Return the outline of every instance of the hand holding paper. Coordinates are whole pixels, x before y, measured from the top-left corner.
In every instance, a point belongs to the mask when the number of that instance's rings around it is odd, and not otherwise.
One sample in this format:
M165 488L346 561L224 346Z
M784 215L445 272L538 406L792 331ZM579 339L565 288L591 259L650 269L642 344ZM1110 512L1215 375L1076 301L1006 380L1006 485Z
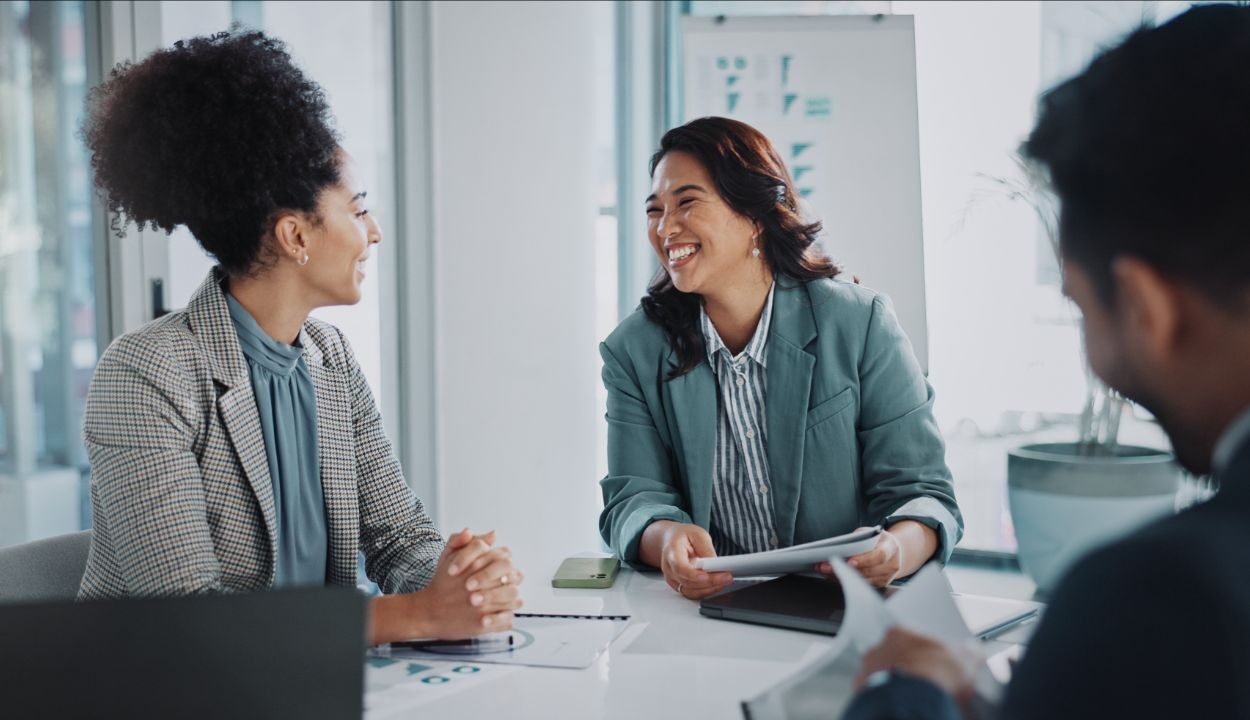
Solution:
M812 572L818 564L832 557L849 557L872 551L883 529L878 526L860 530L840 536L775 550L749 554L718 557L701 557L695 561L695 567L707 572L727 572L739 577L753 575L772 575L790 573Z
M910 674L931 680L960 700L966 700L974 691L993 699L1000 690L985 664L976 641L955 604L949 585L936 564L929 564L913 577L905 587L886 600L855 571L839 558L831 558L830 562L843 589L846 611L842 632L850 636L852 647L862 653L862 665L856 684L877 670L899 669Z
M703 528L697 525L663 521L657 521L649 526L646 533L658 533L660 547L658 565L663 573L667 584L680 594L690 599L699 599L715 594L728 587L734 578L727 572L715 572L713 568L705 568L702 563L715 559L716 554L710 534ZM644 546L648 541L644 534Z
M878 671L897 671L928 680L947 692L961 705L967 703L974 694L974 679L977 668L984 661L979 655L961 646L955 650L932 638L895 626L888 630L882 643L873 648L864 655L860 668L853 683L857 691L862 689L867 678Z
M876 536L875 545L870 549L857 555L841 555L851 567L857 570L875 587L885 587L900 575L903 569L904 545L892 530L881 530ZM827 561L819 563L816 568L817 572L828 577L834 577L832 565ZM862 527L854 531L858 533L874 529Z

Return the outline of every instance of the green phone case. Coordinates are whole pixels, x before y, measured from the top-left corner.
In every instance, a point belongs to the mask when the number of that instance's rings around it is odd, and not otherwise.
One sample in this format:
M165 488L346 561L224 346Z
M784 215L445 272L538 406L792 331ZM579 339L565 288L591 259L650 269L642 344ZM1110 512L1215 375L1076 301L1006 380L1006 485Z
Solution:
M615 558L567 558L561 563L552 580L552 586L556 588L580 588L601 589L611 587L619 570L619 560Z

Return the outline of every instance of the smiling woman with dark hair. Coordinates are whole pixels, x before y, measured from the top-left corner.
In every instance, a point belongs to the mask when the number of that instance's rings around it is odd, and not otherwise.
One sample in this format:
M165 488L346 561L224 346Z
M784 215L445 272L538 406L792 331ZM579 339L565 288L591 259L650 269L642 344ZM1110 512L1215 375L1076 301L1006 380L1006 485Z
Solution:
M382 236L351 158L339 145L323 92L294 65L281 43L256 31L194 38L115 70L92 94L84 132L99 189L117 216L168 231L185 224L217 264L187 306L116 340L101 357L88 394L84 431L92 472L93 543L79 595L84 599L260 590L303 585L355 585L358 553L364 552L367 575L388 594L371 605L370 636L373 643L415 637L465 637L510 626L521 576L491 534L475 537L464 531L445 543L405 481L362 371L340 330L308 316L317 307L358 303L365 261Z
M932 408L933 396L885 296L837 278L840 269L814 244L822 226L802 220L790 175L767 138L746 124L723 118L703 118L667 132L651 162L653 191L646 203L649 239L663 268L636 312L624 321L601 346L603 378L608 391L609 472L602 482L605 506L599 522L604 539L623 559L660 568L671 587L689 598L701 598L723 589L733 579L726 573L707 574L694 566L696 558L768 550L838 535L863 526L884 525L887 529L874 549L849 561L878 586L912 573L932 557L948 558L963 529Z

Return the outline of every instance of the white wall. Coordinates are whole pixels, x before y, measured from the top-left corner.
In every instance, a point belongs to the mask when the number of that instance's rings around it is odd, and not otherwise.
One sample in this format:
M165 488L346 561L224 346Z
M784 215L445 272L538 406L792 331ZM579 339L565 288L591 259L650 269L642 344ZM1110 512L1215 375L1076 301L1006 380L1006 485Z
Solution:
M1019 176L1012 157L1032 125L1040 80L1041 5L1037 2L894 2L892 11L915 15L923 211L927 269L930 373L938 394L935 409L943 429L949 432L960 419L971 418L991 429L1004 409L1015 409L1041 393L1049 404L1080 408L1080 397L1079 347L1069 347L1075 336L1070 327L1048 326L1062 330L1063 352L1040 347L1034 317L1038 232L1035 218L1024 202L1010 202L985 176L1012 178ZM1049 380L1063 372L1049 372L1044 381L1036 374L1038 366L1052 357L1071 362L1061 370L1073 370L1074 389ZM1052 287L1044 297L1062 303ZM1061 340L1049 337L1051 348Z
M593 63L595 26L611 17L602 3L442 2L432 5L432 88L438 481L438 522L445 528L497 529L523 568L553 557L597 548L596 422L595 389L599 367L595 327L594 241L596 212L593 107L596 80Z

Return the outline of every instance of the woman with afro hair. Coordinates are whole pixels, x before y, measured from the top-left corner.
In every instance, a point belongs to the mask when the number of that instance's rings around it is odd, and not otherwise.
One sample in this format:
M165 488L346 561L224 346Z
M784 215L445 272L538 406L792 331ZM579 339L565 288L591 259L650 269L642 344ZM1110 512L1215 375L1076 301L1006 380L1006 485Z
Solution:
M185 307L115 340L101 358L89 390L83 431L92 469L93 540L79 598L243 592L290 586L355 585L358 553L364 553L367 574L386 594L371 601L370 642L417 637L463 637L510 627L522 577L492 535L456 534L446 544L406 483L361 369L340 330L308 316L317 307L358 303L365 261L382 236L351 158L339 145L323 90L296 67L281 42L258 32L231 32L182 41L135 64L120 65L91 95L83 132L99 191L116 216L169 232L183 224L218 263Z

